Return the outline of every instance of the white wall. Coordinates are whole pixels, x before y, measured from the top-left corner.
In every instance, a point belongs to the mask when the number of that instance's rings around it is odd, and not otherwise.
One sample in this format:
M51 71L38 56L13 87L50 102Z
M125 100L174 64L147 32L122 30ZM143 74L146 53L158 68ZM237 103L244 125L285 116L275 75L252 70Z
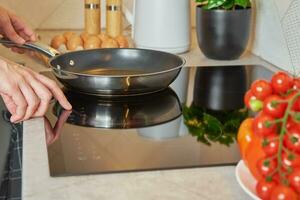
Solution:
M294 67L300 67L300 7L300 0L255 0L257 9L256 23L256 33L254 45L253 52L271 63L284 69L292 72ZM292 59L289 53L289 49L292 54L294 51L294 57L299 59L294 59L294 62L292 64ZM288 36L294 36L294 40L292 42L292 38L288 38ZM292 13L292 11L296 11L297 13ZM296 20L292 23L288 23L293 21L291 20Z
M291 70L293 65L300 67L300 0L254 0L256 4L256 27L254 44L252 51L273 64L283 68L287 70ZM13 10L31 24L33 28L46 29L83 29L83 16L84 12L83 8L84 0L4 0L0 0L0 4L8 8ZM290 26L289 33L299 39L292 40L285 40L286 33L282 27L281 22L286 21L289 17L298 18L298 22L294 22L294 26ZM101 0L102 6L102 25L105 26L105 5L105 0ZM128 7L132 7L133 0L124 0L124 10ZM192 24L194 24L195 15L194 14L195 9L194 0L192 0ZM289 49L296 50L294 56L294 62L292 66L292 60L289 54ZM299 13L294 16L290 15L293 9ZM287 12L288 18L285 17Z
M84 26L84 0L0 0L0 5L12 10L28 22L33 28L38 29L82 29ZM105 0L101 0L102 16L101 20L102 26L105 26Z

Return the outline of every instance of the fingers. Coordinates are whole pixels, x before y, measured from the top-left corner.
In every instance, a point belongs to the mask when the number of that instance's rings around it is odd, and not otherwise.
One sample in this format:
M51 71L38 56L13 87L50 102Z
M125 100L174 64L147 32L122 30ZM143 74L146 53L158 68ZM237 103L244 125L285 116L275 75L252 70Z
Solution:
M40 103L40 99L38 98L36 94L28 83L27 84L25 80L19 82L19 87L24 96L27 103L26 111L24 116L19 120L28 120L36 111Z
M27 78L27 80L30 84L32 88L38 97L40 102L38 107L33 115L33 117L40 117L44 115L46 113L47 109L52 97L52 95L48 88L41 83L33 77L33 72L32 72L28 70L23 72L24 74Z
M36 41L37 39L37 38L33 30L28 26L27 26L25 22L15 15L14 14L10 14L10 16L11 22L16 31L18 32L21 37L27 41Z
M24 44L25 42L25 40L20 36L18 34L15 30L12 24L8 15L4 15L4 16L0 18L0 22L2 25L2 27L3 35L8 38L12 41L18 44Z
M9 95L1 93L1 96L9 112L13 115L16 113L16 105L13 101L11 97Z
M26 111L27 104L26 100L23 95L21 91L20 91L19 88L15 89L13 94L12 99L16 105L16 110L15 114L12 115L10 120L14 123L15 122L21 121L25 115Z
M57 84L52 80L46 77L36 73L35 72L34 77L43 84L50 90L53 95L58 101L63 108L67 110L71 110L72 108L71 104L70 104L61 90Z
M16 53L23 54L25 53L25 50L23 49L18 48L14 47L12 47L11 50Z
M27 41L36 41L37 37L33 30L28 26L27 27L26 23L14 14L0 7L1 11L0 15L1 33L2 35L8 38L14 42L18 44L23 44Z
M46 113L47 109L53 95L56 98L63 108L70 111L72 107L57 84L52 80L37 73L27 68L22 67L8 61L3 61L0 65L1 70L0 77L0 81L2 80L4 84L0 84L0 93L8 109L12 115L10 120L13 122L17 122L29 119L31 117L37 117L42 116Z

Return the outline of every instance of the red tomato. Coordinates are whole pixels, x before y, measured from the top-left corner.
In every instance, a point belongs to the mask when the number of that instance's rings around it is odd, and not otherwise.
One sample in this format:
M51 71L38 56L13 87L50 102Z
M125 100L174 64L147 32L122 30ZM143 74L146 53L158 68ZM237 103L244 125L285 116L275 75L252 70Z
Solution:
M274 92L278 94L284 94L290 89L293 87L293 80L287 73L283 72L276 72L278 73L274 74L271 80L271 84Z
M251 91L252 90L248 90L245 95L244 98L244 103L248 109L249 107L250 109L250 101L253 100L257 99Z
M277 185L279 186L274 187L271 194L271 200L297 200L298 198L298 197L294 190L286 186L282 185Z
M300 153L300 129L297 127L295 126L290 128L288 134L285 134L284 139L284 145L289 149L298 153Z
M262 114L259 115L255 117L257 118L254 119L253 128L254 133L260 137L265 137L275 133L276 131L276 124L271 122L275 121L274 120L274 118L268 115Z
M281 103L279 102L283 100L280 96L276 95L272 95L268 97L264 100L263 112L275 118L279 118L283 117L284 114L287 106L287 103Z
M263 145L263 149L265 153L267 156L271 156L275 155L278 151L279 141L278 135L272 135L270 136L269 136L265 138L264 137Z
M296 170L295 168L291 174L290 174L288 179L289 181L290 186L293 187L294 190L299 194L300 194L300 170L298 167Z
M287 130L289 130L293 127L298 125L297 124L292 117L289 117L287 121L286 126ZM300 126L299 127L300 129Z
M297 154L292 153L288 154L284 153L282 155L282 164L285 169L291 168L292 169L300 167L300 156Z
M264 159L260 159L257 163L257 167L260 174L265 177L269 175L274 171L275 171L276 167L277 167L277 163L276 163L275 159L262 158Z
M293 107L291 108L296 111L300 111L300 97L298 97L294 103ZM297 91L295 91L293 92L286 97L287 100L291 100L299 91L295 92Z
M258 196L259 197L264 200L266 200L270 199L271 195L271 194L273 190L276 186L276 183L271 181L272 182L265 181L267 180L261 179L263 180L258 181L256 185L256 192Z
M251 91L256 97L258 99L263 101L264 99L272 94L272 88L270 84L271 83L269 83L265 80L256 80L256 81L252 83L251 87Z
M241 124L238 131L237 140L240 148L240 152L243 160L245 157L245 153L247 148L252 140L254 134L253 133L253 128L252 130L253 122L253 118L246 118Z
M298 78L294 78L293 81L293 89L296 90L300 90L300 79Z
M257 162L265 157L265 154L262 147L262 138L257 137L256 135L256 138L254 133L254 136L252 140L248 146L245 153L245 158L244 160L248 168L251 173L256 179L257 180L259 180L263 178L261 174L258 171L257 166Z

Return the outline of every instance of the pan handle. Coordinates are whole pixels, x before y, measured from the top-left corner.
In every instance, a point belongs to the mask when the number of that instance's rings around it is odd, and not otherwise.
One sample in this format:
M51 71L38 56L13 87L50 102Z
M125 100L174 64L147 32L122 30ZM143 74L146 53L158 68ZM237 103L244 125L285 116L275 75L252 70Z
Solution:
M49 46L39 42L34 42L36 43L29 42L22 45L17 44L14 42L5 38L0 38L0 43L7 46L15 47L32 50L36 51L41 53L49 58L50 58L54 57L60 54L60 52L53 48Z

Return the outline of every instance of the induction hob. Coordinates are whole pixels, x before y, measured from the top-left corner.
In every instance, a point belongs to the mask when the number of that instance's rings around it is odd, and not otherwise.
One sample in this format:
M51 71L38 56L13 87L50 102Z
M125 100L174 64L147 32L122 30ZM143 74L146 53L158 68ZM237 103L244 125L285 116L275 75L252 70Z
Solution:
M228 165L235 165L240 159L237 143L227 146L213 141L210 146L199 141L188 130L184 122L182 111L183 106L195 103L205 105L214 102L211 106L218 106L232 97L225 96L229 94L240 99L229 102L229 104L236 101L243 102L242 96L253 80L262 78L269 79L273 72L261 66L227 66L225 67L198 67L184 68L170 87L164 91L148 95L123 98L111 99L85 95L65 90L65 94L73 106L73 111L64 111L55 101L51 104L45 117L45 124L50 174L55 177L60 176L106 173L157 170ZM219 69L225 70L225 76L232 76L235 70L240 69L242 73L233 75L241 80L241 76L245 83L235 83L232 77L226 85L213 86L207 91L203 90L203 85L210 85L211 81L222 82L219 75L212 79L206 79L214 71L218 74ZM238 96L229 88L241 88L245 84L244 90L236 89L243 94ZM52 77L51 72L43 72L47 76ZM207 72L208 71L205 79L201 76ZM225 87L224 91L217 87ZM220 74L224 76L224 71Z

